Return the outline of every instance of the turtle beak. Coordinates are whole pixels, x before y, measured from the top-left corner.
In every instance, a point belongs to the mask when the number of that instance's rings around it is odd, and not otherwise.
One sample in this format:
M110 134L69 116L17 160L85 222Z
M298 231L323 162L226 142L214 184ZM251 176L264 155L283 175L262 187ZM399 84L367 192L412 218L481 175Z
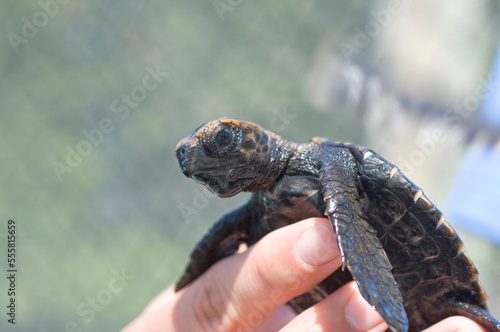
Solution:
M189 142L188 138L186 137L181 140L177 145L175 151L176 156L178 160L181 170L186 177L191 177L193 174L191 170L190 169L189 164L191 152L191 148L192 146Z

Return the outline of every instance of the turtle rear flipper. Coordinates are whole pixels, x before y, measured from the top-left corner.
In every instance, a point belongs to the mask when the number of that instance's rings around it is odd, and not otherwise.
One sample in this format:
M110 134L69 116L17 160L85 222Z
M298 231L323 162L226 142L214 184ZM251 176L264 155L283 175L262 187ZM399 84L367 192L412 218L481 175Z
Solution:
M357 173L357 166L351 153L347 149L336 148L329 155L330 159L323 162L323 166L320 171L319 182L322 189L326 207L325 213L330 219L333 224L340 252L342 256L342 267L347 266L358 286L362 295L379 313L389 326L392 331L408 331L408 319L403 304L403 300L394 277L391 272L392 266L389 261L381 243L377 237L375 229L368 224L367 219L361 208L360 198L356 187L355 180Z
M500 322L493 318L488 311L484 308L478 305L474 305L470 303L451 301L450 302L441 304L438 308L441 309L436 313L436 317L437 316L443 317L439 320L452 316L463 316L468 318L474 321L485 328L489 331L496 331L500 330Z
M225 215L214 224L207 233L197 244L192 252L190 261L185 271L176 285L175 291L179 291L197 278L207 270L215 263L223 258L230 256L237 252L240 244L248 238L248 227L252 225L251 219L253 215L250 211L250 201L249 203Z

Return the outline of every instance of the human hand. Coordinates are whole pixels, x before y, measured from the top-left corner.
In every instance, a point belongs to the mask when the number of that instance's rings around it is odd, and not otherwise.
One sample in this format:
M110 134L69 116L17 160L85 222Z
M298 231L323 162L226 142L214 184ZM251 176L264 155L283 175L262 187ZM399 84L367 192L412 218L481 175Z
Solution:
M147 331L219 331L280 331L284 332L299 331L385 331L387 326L378 313L362 298L355 283L351 282L345 285L322 301L298 315L283 304L313 287L341 266L341 259L329 219L322 218L311 218L273 231L243 253L232 256L218 262L194 282L177 293L170 287L154 299L139 316L125 328L122 332ZM465 317L450 317L425 330L426 332L455 331L486 331L478 325Z

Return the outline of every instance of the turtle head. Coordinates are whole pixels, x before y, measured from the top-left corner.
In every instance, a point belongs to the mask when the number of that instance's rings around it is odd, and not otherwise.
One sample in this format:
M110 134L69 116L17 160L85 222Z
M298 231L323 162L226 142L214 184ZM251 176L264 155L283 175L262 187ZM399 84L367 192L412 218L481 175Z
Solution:
M175 152L183 173L206 187L216 195L222 197L230 197L241 191L254 191L262 189L272 184L284 168L285 164L279 165L279 159L285 159L281 147L281 138L274 134L253 123L224 118L206 123L197 128L191 135L181 140L177 145Z

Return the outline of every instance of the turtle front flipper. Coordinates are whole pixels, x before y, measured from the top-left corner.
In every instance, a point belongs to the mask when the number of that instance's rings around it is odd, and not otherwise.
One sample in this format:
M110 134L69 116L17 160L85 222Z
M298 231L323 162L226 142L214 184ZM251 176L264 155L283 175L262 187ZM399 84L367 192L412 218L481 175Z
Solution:
M328 159L323 160L319 175L319 181L326 205L325 213L329 218L333 225L342 259L342 268L347 267L358 286L362 295L379 313L389 326L392 331L408 331L408 319L403 304L403 300L394 277L391 272L392 267L382 246L376 235L375 229L368 224L367 219L361 208L360 196L356 187L357 165L349 150L342 148L335 148L328 155Z
M249 207L250 203L225 215L212 226L207 233L197 244L192 252L190 261L185 271L175 287L175 291L178 291L189 284L201 275L212 266L216 262L237 252L239 245L247 239L249 235L248 227L253 223L251 221L252 215Z

